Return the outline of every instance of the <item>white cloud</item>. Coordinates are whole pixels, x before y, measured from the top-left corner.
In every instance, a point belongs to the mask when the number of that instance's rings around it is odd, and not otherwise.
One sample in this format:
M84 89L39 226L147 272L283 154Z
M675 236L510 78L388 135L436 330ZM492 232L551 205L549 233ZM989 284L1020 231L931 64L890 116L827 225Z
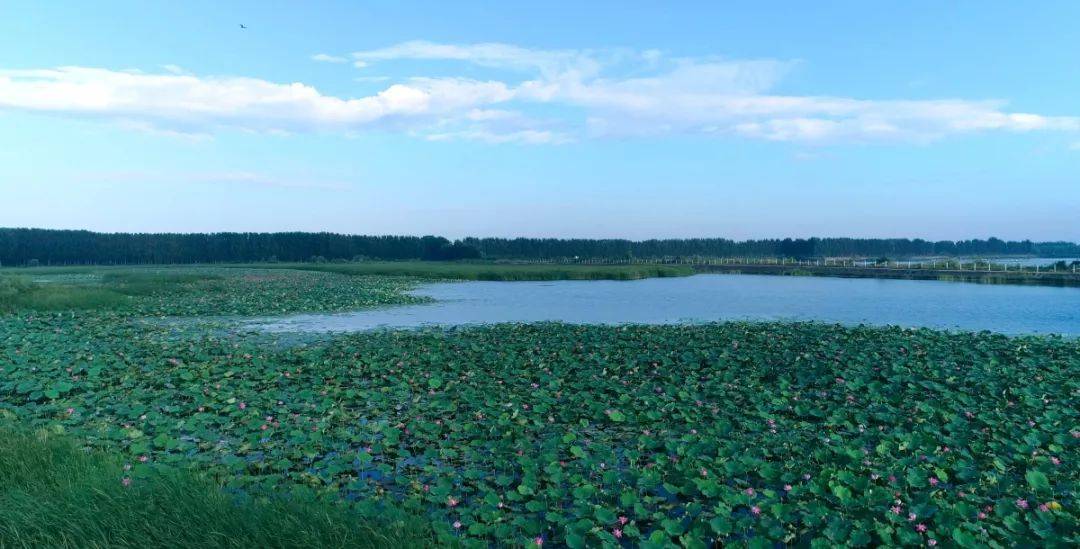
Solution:
M353 130L379 126L405 126L457 115L474 107L507 100L513 94L504 83L459 79L415 79L406 84L394 84L373 95L357 98L343 98L322 94L314 87L300 83L280 84L259 79L238 77L200 77L189 75L153 74L78 67L63 67L46 70L0 70L0 109L8 109L107 118L139 125L144 129L155 128L184 133L197 133L225 127L257 131L332 131Z
M311 56L310 59L316 62L329 63L334 63L336 64L345 63L349 60L344 57L331 55L323 53L319 53Z
M422 60L429 71L431 63L485 67L502 76L479 80L462 76L414 77L390 84L377 93L358 97L330 96L304 83L279 83L248 77L197 76L170 66L164 74L77 67L35 70L0 70L0 108L109 119L137 129L185 135L209 135L222 128L281 133L330 131L348 134L373 129L404 132L430 140L473 139L488 142L558 143L590 136L718 135L778 141L817 143L872 141L928 142L954 135L996 131L1019 132L1043 131L1080 132L1080 118L1008 111L1004 102L956 99L926 100L875 100L846 97L780 94L774 91L797 63L766 59L734 60L715 57L675 58L657 50L543 50L496 43L458 45L416 41L351 54L357 67ZM345 58L320 53L311 58L327 62L345 62ZM386 76L363 76L358 82L382 82Z
M1072 150L1080 151L1080 141L1077 141L1070 144L1069 147Z

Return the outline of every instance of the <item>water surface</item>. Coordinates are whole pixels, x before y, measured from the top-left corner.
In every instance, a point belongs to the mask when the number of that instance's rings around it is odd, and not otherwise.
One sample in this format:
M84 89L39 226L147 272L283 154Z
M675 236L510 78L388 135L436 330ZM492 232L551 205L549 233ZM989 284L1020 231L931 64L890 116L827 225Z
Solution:
M897 325L969 330L988 330L1012 334L1053 333L1080 336L1080 288L976 284L955 282L750 275L703 274L688 277L619 281L467 282L425 284L412 293L433 298L434 303L392 307L339 314L300 315L257 322L260 328L270 331L354 331L378 328L408 328L435 325L449 326L486 323L552 321L605 324L637 323L656 324L734 320L811 320L849 324Z

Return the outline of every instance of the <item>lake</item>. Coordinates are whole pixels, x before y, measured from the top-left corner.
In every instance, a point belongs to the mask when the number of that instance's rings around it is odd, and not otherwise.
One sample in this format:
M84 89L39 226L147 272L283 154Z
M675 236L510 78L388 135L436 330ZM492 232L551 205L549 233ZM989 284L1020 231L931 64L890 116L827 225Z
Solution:
M988 330L1011 334L1056 333L1080 337L1080 288L976 284L955 282L750 275L703 274L688 277L647 279L632 281L458 282L424 284L412 293L436 299L433 303L366 310L348 313L303 315L254 321L253 325L270 332L355 331L382 328L408 328L435 325L450 326L486 323L553 321L608 324L632 323L657 324L735 320L810 320L848 324L898 325L967 330Z

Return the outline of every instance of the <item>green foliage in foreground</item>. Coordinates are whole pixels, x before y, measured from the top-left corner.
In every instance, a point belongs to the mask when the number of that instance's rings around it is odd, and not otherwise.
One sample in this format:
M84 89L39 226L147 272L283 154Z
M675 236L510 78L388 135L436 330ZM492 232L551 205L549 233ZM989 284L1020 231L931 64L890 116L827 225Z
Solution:
M248 494L288 494L302 488L327 498L387 503L430 518L439 540L522 544L540 538L556 545L742 545L846 545L1076 546L1078 539L1080 471L1080 341L1050 338L799 324L729 324L645 327L510 325L447 331L379 332L342 336L301 346L272 345L269 336L178 328L94 314L0 316L0 412L31 426L59 425L94 447L116 452L142 467L191 467L226 481L228 489Z
M148 469L140 472L109 456L79 448L67 439L42 431L34 435L0 428L0 547L50 547L57 548L120 547L143 548L154 547L422 547L434 542L427 523L388 508L362 515L341 505L333 505L311 499L287 501L281 498L254 499L227 494L214 484L187 472Z

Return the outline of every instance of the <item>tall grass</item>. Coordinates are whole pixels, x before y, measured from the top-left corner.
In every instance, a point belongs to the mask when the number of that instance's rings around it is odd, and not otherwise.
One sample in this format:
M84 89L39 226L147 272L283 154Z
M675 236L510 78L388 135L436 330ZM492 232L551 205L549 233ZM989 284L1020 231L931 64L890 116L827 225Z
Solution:
M202 272L169 272L161 270L150 271L139 268L125 270L107 270L100 278L88 283L71 283L58 278L48 282L36 282L27 276L0 274L0 313L28 310L37 311L52 311L106 309L117 309L129 304L131 297L170 293L198 291L218 291L223 285L223 276ZM74 273L55 271L46 271L40 274L53 277ZM80 275L93 271L80 271Z
M505 281L580 280L631 280L655 277L688 276L694 273L691 267L659 265L568 265L405 261L399 262L325 263L256 264L248 265L218 265L215 270L188 266L74 267L50 267L0 270L0 312L120 309L131 304L134 297L224 291L228 283L223 269L232 268L287 269L326 272L344 275L368 275L430 279ZM91 281L72 281L67 275L89 275Z
M361 512L315 500L239 499L206 480L185 472L158 472L123 483L128 474L119 460L103 454L87 452L67 439L42 432L33 434L6 428L0 430L0 547L26 548L185 547L356 547L360 548L433 546L434 540L427 522L394 509Z
M174 291L214 290L219 289L223 276L204 272L169 272L161 270L150 271L142 270L131 270L129 271L110 272L103 275L102 284L113 291L126 295L136 296L141 295L150 295L166 291Z
M27 310L46 311L114 308L122 306L127 298L123 295L103 287L62 284L42 284L33 282L23 277L11 276L0 276L0 313Z
M556 280L631 280L655 277L687 276L693 274L693 270L687 266L643 265L580 265L483 263L408 261L398 262L321 263L272 265L265 266L329 272L352 275L408 276L417 278L500 281Z

